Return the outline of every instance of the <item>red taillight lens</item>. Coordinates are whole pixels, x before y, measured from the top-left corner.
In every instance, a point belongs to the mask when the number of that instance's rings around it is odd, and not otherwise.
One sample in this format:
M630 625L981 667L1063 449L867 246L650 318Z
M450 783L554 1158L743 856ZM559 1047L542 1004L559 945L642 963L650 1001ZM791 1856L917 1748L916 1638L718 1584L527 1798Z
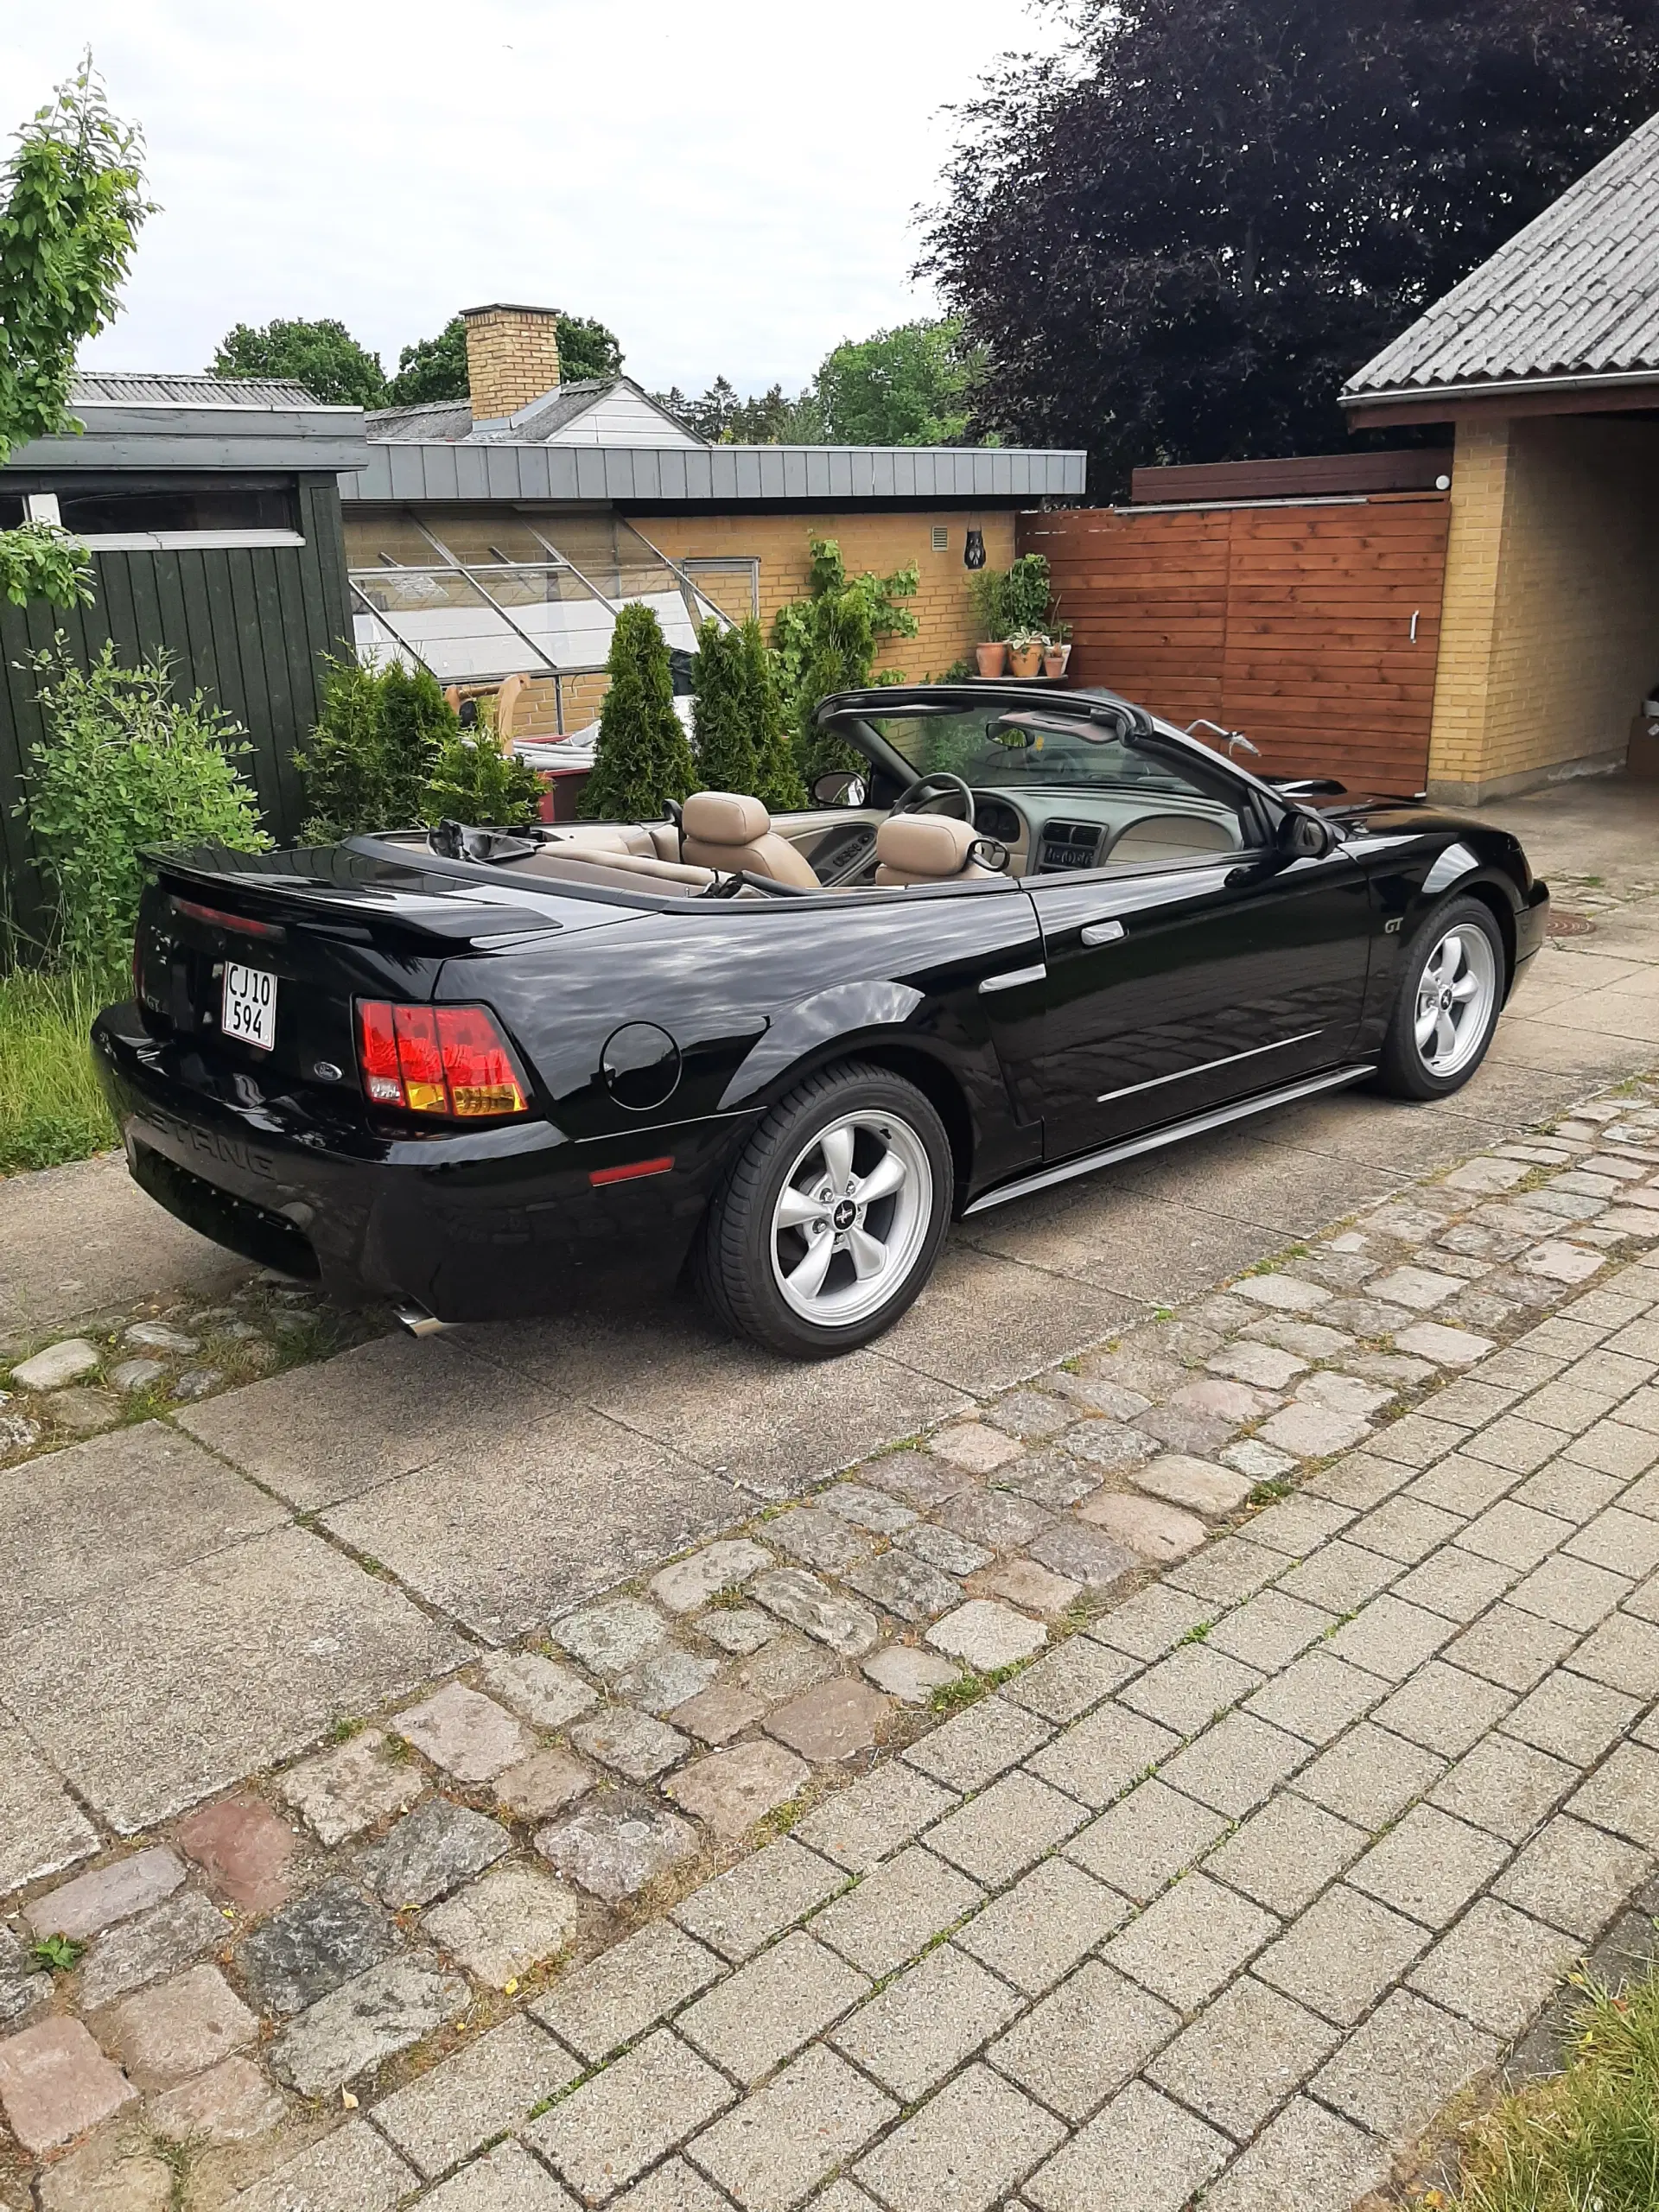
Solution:
M401 1107L405 1103L402 1080L399 1075L392 1007L387 1002L358 1001L359 1064L366 1092L372 1102Z
M505 1040L492 1014L481 1007L430 1007L359 1001L359 1063L367 1095L372 1102L450 1118L497 1117L527 1112L527 1103Z

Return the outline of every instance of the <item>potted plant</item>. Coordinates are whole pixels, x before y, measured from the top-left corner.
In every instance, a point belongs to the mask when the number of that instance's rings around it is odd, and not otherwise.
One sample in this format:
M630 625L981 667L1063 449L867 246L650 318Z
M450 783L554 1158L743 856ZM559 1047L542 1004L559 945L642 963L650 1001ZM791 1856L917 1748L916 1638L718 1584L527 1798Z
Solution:
M1056 620L1044 652L1043 673L1050 678L1061 678L1065 675L1070 658L1071 632L1071 625Z
M1010 674L1016 678L1027 678L1039 675L1043 671L1044 658L1050 641L1045 632L1033 629L1023 629L1014 632L1005 641Z
M978 675L983 678L1000 677L1007 672L1009 652L1008 645L1004 641L982 642L975 646L975 652Z

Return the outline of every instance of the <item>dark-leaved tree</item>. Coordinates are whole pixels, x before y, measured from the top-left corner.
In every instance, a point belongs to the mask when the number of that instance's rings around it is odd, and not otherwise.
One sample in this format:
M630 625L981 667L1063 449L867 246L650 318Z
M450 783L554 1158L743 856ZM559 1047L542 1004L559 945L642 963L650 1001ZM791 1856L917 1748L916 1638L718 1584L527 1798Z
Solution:
M1344 379L1659 107L1659 0L1046 0L1067 10L1076 35L1060 56L1010 64L994 95L969 108L948 200L931 217L925 264L988 359L976 390L979 424L1026 442L1089 448L1093 497L1120 491L1134 465L1327 449L1345 435L1334 399Z

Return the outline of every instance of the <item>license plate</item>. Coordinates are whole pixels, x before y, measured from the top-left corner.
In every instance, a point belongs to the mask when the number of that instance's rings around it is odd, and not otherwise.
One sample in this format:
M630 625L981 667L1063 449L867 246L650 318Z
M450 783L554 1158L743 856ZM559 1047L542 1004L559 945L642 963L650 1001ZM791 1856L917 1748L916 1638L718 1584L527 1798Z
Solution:
M228 962L225 969L221 1023L224 1036L267 1052L275 1050L278 979L268 972Z

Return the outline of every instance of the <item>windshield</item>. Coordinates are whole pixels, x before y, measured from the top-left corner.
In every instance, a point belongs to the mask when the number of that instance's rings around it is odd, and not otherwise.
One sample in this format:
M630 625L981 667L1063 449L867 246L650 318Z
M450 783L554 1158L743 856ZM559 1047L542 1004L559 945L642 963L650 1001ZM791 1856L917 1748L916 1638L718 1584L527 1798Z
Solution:
M1201 765L1126 743L1116 725L1023 709L989 711L983 709L861 718L918 774L945 770L976 786L1044 785L1191 796L1205 779Z

